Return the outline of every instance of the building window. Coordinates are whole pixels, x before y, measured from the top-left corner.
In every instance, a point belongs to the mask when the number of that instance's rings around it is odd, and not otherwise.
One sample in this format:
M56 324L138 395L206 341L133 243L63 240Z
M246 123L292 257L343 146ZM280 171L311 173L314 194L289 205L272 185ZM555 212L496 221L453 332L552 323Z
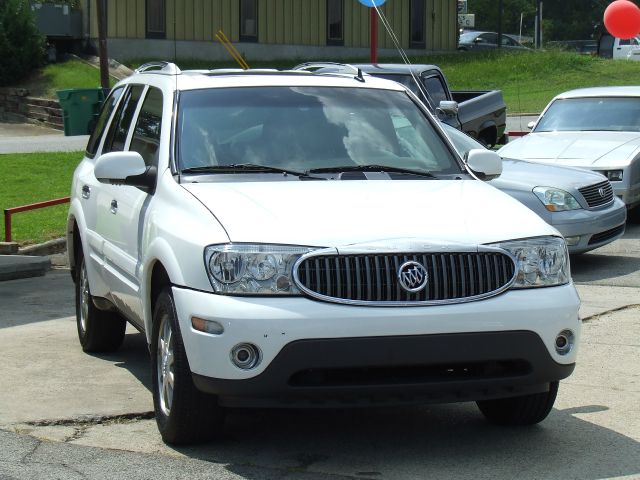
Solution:
M240 41L251 42L258 42L258 19L257 0L241 0L240 5Z
M165 0L146 0L146 38L153 38L162 39L166 38L166 7Z
M344 0L327 0L327 45L337 45L341 46L344 45L344 33L343 29L344 9Z
M425 0L410 0L410 48L414 48L425 49Z

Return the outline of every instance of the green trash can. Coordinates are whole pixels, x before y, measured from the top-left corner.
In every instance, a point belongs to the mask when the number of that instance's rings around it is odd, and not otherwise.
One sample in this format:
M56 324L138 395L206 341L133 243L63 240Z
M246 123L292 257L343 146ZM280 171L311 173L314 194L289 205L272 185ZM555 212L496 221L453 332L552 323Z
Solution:
M57 95L63 112L64 136L82 135L90 134L90 126L99 113L101 105L105 97L103 89L98 88L92 89L70 89L57 91Z

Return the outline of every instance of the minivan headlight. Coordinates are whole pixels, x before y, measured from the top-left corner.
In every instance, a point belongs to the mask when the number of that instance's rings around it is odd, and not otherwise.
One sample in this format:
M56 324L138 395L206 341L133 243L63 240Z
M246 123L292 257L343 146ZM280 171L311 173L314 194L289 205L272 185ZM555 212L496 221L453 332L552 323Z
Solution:
M542 287L560 285L569 283L571 277L568 252L565 240L559 237L540 237L499 243L491 245L508 251L514 257L516 264L516 279L510 288L523 288Z
M233 295L301 295L299 291L292 280L292 270L295 263L301 256L311 251L313 248L282 245L256 244L227 244L209 246L205 248L205 266L212 286L217 293Z

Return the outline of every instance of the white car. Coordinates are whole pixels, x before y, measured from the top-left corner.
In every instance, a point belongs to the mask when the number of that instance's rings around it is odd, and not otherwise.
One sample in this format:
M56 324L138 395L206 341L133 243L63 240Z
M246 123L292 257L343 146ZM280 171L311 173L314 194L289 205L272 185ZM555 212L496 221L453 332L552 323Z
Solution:
M536 123L532 125L532 133L506 144L498 152L502 157L589 169L605 175L611 182L614 192L627 206L630 218L637 220L639 216L640 196L640 87L598 87L570 91L556 96L545 109Z
M174 64L146 64L111 90L88 144L86 155L74 174L68 224L68 250L76 287L77 330L84 351L113 351L122 343L126 320L145 333L149 345L156 419L163 440L177 444L205 440L220 432L226 407L313 407L475 401L489 421L500 424L532 424L543 420L552 408L560 381L573 372L580 334L579 299L571 280L566 242L557 231L517 201L474 178L498 176L502 166L495 152L472 150L464 164L434 118L411 93L395 82L363 76L358 70L330 74L266 71L180 71Z

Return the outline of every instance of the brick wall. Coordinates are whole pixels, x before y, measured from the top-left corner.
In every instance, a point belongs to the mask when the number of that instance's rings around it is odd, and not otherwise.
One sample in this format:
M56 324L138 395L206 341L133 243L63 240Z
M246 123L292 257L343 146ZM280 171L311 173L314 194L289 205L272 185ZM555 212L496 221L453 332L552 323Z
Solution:
M11 121L24 121L37 124L51 128L63 130L63 124L62 111L58 101L33 97L30 97L28 90L17 88L0 88L0 120Z

